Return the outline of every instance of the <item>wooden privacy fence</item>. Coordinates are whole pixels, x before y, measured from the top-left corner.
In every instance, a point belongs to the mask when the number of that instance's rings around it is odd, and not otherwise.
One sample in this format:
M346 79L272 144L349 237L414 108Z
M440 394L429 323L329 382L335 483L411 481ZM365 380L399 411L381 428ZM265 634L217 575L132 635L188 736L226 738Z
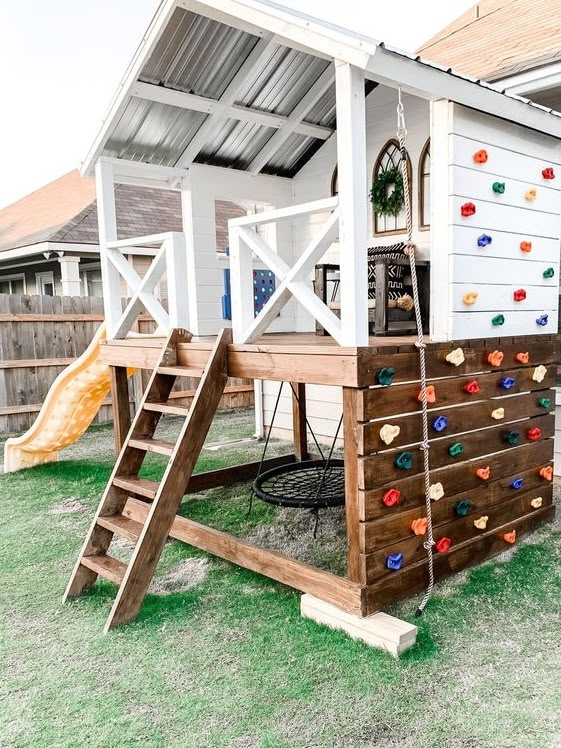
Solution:
M0 433L6 434L24 431L33 423L52 384L60 372L85 351L103 319L103 300L96 297L75 297L8 295L0 294ZM253 383L246 379L231 379L220 404L224 408L247 407L253 405ZM193 395L197 381L185 378L179 382L172 396L179 403L188 403ZM132 378L129 385L131 409L139 399L149 373L144 371L142 382L140 373ZM112 420L111 402L108 397L95 419L98 424ZM153 332L155 325L152 319L145 317L138 320L138 332Z

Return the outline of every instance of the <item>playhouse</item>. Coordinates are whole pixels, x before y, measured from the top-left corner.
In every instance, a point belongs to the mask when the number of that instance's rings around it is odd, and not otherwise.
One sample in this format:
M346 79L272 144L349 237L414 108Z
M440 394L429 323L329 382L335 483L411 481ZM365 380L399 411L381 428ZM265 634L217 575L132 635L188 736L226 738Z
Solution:
M444 577L500 552L552 516L552 476L557 338L561 195L561 117L554 112L356 34L264 0L164 0L141 43L81 170L96 177L107 339L100 340L95 364L110 368L119 427L127 431L126 367L153 370L144 400L133 421L68 588L67 597L77 596L101 575L120 586L107 628L131 620L137 613L168 535L292 586L347 613L364 618ZM341 577L201 525L175 514L185 494L253 479L266 470L303 475L303 464L314 471L317 503L337 480L346 515L347 574ZM236 468L191 475L228 375L256 379L265 428L294 439L294 454ZM185 231L116 241L114 185L121 182L181 191ZM216 251L215 201L227 199L247 208L247 216L230 221L229 255ZM199 388L189 413L167 401L176 376L199 376ZM165 454L170 460L161 484L137 477L147 452ZM165 413L185 417L176 445L153 438L158 419ZM332 454L318 460L309 429L344 452L336 476L328 476ZM141 279L126 259L132 247L155 247L152 266ZM136 547L129 565L112 558L110 544L115 534L135 540ZM147 310L159 326L159 337L128 335L140 311ZM165 277L170 305L165 311L153 292ZM130 285L132 299L125 310L119 305L121 277ZM49 448L55 454L65 443L54 438ZM32 461L33 440L21 448ZM42 460L50 445L42 439ZM283 480L268 491L283 491Z

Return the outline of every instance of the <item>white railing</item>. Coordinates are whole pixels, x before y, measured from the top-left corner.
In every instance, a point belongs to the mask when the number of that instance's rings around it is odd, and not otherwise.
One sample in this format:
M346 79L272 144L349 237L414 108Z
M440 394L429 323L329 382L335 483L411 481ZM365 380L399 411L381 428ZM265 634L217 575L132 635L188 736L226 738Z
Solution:
M338 197L317 201L231 220L229 226L233 339L238 343L252 343L263 334L292 296L322 325L337 342L341 342L341 321L313 292L309 278L317 263L337 238L339 233L339 218ZM291 268L256 231L258 227L268 224L273 224L319 213L329 213L329 217ZM280 281L277 289L258 315L254 317L253 288L253 253L257 256Z
M105 315L109 339L123 339L132 328L139 314L145 309L155 320L162 332L168 333L174 328L189 328L187 288L187 268L185 235L179 232L168 232L155 235L108 242L101 249L103 263ZM134 248L144 247L156 245L152 262L142 279L121 251L129 248L134 255ZM123 312L121 307L120 294L111 293L108 289L119 288L121 276L129 287L131 299ZM167 277L168 311L165 310L156 294L156 289L165 273Z

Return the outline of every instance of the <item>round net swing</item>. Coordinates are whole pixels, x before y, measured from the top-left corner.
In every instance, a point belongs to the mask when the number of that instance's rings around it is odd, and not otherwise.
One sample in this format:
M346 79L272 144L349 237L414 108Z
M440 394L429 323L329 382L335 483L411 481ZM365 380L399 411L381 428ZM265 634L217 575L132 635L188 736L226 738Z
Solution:
M316 512L320 509L342 506L345 502L344 460L332 457L342 422L342 415L327 458L323 453L315 435L307 419L306 424L321 457L316 460L309 460L281 465L262 472L260 467L258 474L253 484L253 494L262 501L283 507L308 509ZM281 383L271 421L261 461L262 466L264 462L284 383ZM293 395L298 401L298 397L291 383Z

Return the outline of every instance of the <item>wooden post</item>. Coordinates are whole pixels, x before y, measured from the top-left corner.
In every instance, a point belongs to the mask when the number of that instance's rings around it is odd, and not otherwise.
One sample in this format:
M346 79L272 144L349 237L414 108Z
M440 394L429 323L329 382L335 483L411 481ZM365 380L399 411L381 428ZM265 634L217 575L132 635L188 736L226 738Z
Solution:
M308 451L306 417L306 387L305 383L292 383L293 434L294 446L294 454L298 462L299 461L307 460L309 456Z
M337 148L340 222L339 228L340 254L341 343L345 346L368 346L368 287L367 254L368 229L367 214L366 126L365 81L364 71L341 61L336 61Z
M345 478L345 500L347 544L347 577L354 582L361 582L360 561L361 550L359 514L358 462L357 437L358 411L357 407L358 391L353 388L343 387L343 411Z
M115 450L118 456L124 443L131 426L131 421L127 369L119 366L111 366L111 385L115 446Z

